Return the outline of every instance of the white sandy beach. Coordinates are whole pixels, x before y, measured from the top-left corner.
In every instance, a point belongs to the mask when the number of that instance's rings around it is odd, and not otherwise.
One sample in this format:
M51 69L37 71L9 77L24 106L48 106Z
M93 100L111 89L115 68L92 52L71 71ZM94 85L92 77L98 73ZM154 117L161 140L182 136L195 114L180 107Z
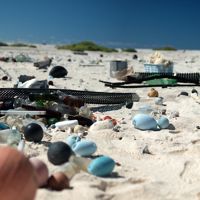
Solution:
M135 129L131 122L134 111L140 105L149 103L154 106L154 98L150 98L146 95L151 88L123 89L112 89L99 82L99 79L106 81L118 81L110 76L110 68L109 61L114 60L128 60L128 65L133 67L135 72L144 72L144 65L139 60L148 60L149 56L154 51L137 49L138 53L112 53L88 52L88 56L78 55L74 55L71 51L57 50L52 46L41 46L36 49L22 48L18 49L12 48L0 48L0 57L7 56L12 56L21 53L27 54L36 61L41 60L46 56L54 58L51 66L47 71L39 70L30 63L11 63L0 62L0 79L5 75L5 71L11 77L11 81L6 81L0 80L1 87L13 87L20 75L32 75L36 76L38 80L43 80L48 78L48 73L52 66L59 65L63 66L68 70L68 74L66 78L58 78L53 80L55 87L68 89L111 92L135 92L141 97L141 102L134 103L132 109L123 108L118 110L102 113L102 115L109 115L119 121L123 119L124 123L119 124L120 130L118 133L110 129L93 132L89 132L86 138L94 141L97 145L98 149L95 155L106 155L112 158L121 165L115 167L114 172L112 177L104 178L96 177L85 172L78 173L71 179L70 183L71 189L64 190L60 192L51 191L46 189L38 189L36 197L36 200L63 200L67 199L74 200L93 200L97 199L108 200L130 200L134 199L157 200L200 199L200 130L196 128L200 123L199 119L200 113L200 105L190 95L192 87L156 88L160 96L164 97L164 102L167 106L159 106L166 109L167 116L174 127L176 131L172 132L168 129L157 131L143 131ZM174 62L174 72L199 72L200 68L200 51L178 50L180 51L164 52L161 53ZM47 147L43 144L34 144L27 141L25 149L26 156L35 156L43 160L48 166L50 174L55 167L47 160ZM48 141L52 142L60 140L65 141L69 133L67 132L57 132L51 139L43 137L43 141ZM99 60L102 60L99 66L87 66L90 62ZM175 111L179 112L179 117L172 118L170 114ZM189 92L189 96L177 96L182 91ZM131 59L134 54L138 54L138 60ZM146 146L151 154L144 153L143 151ZM194 87L199 92L199 87ZM100 58L100 54L105 55ZM71 57L71 62L67 61Z

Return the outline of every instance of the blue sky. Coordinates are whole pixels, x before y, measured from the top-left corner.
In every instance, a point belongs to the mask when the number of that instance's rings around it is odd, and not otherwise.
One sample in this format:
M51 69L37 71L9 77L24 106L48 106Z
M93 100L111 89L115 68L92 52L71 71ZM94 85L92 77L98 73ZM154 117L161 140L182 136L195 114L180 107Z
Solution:
M70 43L85 40L89 40L112 47L150 48L170 45L180 49L200 49L200 0L0 0L0 41L20 41L42 43L42 42L51 43Z

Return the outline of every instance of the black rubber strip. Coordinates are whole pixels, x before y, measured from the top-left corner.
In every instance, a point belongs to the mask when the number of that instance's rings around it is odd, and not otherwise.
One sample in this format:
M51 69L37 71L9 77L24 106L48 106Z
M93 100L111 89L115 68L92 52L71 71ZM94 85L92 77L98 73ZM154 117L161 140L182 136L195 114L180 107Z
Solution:
M85 103L92 104L117 104L135 102L139 101L139 96L135 93L110 93L104 92L84 91L77 90L57 89L41 89L21 88L0 88L0 101L10 100L16 98L20 98L24 99L28 98L30 94L52 94L57 92L55 91L60 91L66 94L66 95L70 95L78 97L84 100Z

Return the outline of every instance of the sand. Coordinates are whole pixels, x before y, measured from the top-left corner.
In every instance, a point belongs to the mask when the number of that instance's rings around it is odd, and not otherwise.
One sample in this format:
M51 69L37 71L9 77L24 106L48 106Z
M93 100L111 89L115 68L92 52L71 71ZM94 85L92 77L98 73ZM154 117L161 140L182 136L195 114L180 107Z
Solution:
M67 78L55 79L53 81L56 88L97 91L114 92L135 92L141 97L141 102L135 103L132 109L123 108L118 110L101 113L101 115L109 115L120 121L123 119L124 123L119 124L120 130L118 133L110 129L93 132L89 132L86 138L94 141L97 145L98 149L95 155L107 155L114 159L121 166L116 166L111 177L105 178L99 178L84 172L75 175L70 181L71 189L58 192L45 189L38 189L35 200L45 200L49 199L60 200L65 199L78 200L76 199L89 200L99 199L106 200L116 200L147 199L151 200L160 199L200 199L200 131L195 127L199 125L200 105L190 95L192 87L161 88L157 88L160 96L164 97L164 102L167 106L159 106L165 109L171 124L171 130L174 126L175 132L168 129L157 131L141 131L134 128L131 121L135 109L144 104L148 103L154 106L154 98L150 98L146 95L151 88L123 89L112 89L99 82L99 79L107 81L118 81L110 77L109 66L109 60L117 59L128 60L129 66L133 66L134 70L138 72L144 72L143 61L148 59L153 50L146 50L138 49L138 60L132 60L133 53L103 53L104 57L100 57L101 52L88 52L88 56L76 55L69 51L57 50L52 46L40 46L36 49L22 48L24 49L6 48L0 48L0 56L7 56L16 55L20 53L26 53L36 61L41 60L46 56L54 58L52 65L63 65L68 71ZM46 71L37 69L32 63L10 63L0 62L0 77L7 73L12 78L11 81L4 81L0 80L1 87L12 87L16 82L18 77L23 74L36 76L38 80L47 79L50 68ZM168 58L174 62L174 72L198 72L200 68L199 64L200 60L200 51L185 51L181 50L174 52L161 52ZM51 173L55 167L47 160L47 147L46 143L36 144L26 142L25 153L29 156L35 156L43 160L48 166ZM65 141L69 133L67 132L59 132L51 138L42 139L47 142L51 142L61 140ZM86 66L92 62L102 59L101 65L94 66ZM189 92L189 96L177 96L182 91ZM179 117L172 118L172 113L175 111L179 113ZM70 57L71 62L67 61ZM195 87L199 91L199 87Z

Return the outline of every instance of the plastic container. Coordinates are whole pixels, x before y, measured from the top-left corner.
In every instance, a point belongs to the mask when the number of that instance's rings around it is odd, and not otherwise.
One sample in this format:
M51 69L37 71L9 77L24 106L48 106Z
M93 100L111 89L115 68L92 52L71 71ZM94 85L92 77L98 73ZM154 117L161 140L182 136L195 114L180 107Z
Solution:
M150 105L140 105L142 106L138 106L137 108L132 109L132 111L131 112L133 117L138 114L146 114L150 115L154 110L154 108Z
M128 66L127 61L110 61L110 77L116 78L115 77L118 72L128 68Z
M66 121L62 121L55 123L56 128L59 128L60 130L64 130L68 128L74 128L77 124L78 126L78 120L64 120Z
M10 146L17 147L21 140L21 136L20 132L15 128L17 127L12 127L12 129L8 129L2 130L0 132L0 142L1 144L5 144Z
M20 110L11 109L9 110L0 110L0 114L13 115L23 115L21 116L26 115L45 115L46 113L46 111L34 111Z
M161 64L155 64L145 63L144 66L145 72L156 73L173 73L173 65L165 66Z

